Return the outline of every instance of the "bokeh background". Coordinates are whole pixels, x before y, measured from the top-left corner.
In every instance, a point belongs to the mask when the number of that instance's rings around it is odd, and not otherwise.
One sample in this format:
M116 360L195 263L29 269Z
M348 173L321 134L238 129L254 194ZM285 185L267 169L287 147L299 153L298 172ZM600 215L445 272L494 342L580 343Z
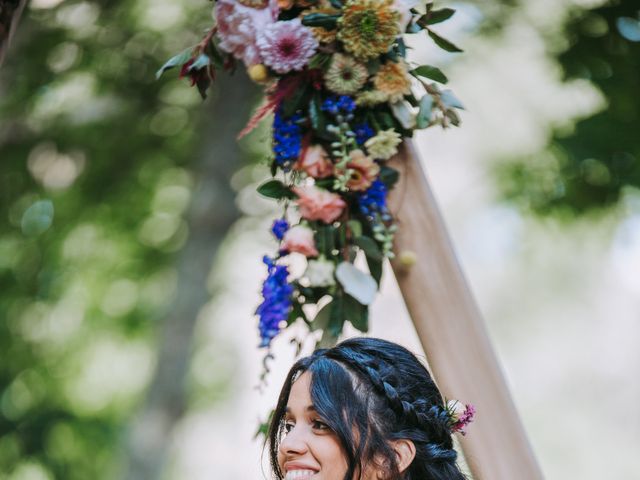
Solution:
M169 56L197 42L211 21L211 4L202 0L31 0L0 74L0 480L178 480L240 480L263 478L260 442L252 438L273 403L280 383L296 352L290 340L303 333L295 330L276 340L268 386L257 390L262 358L254 315L264 271L260 256L277 248L267 232L277 206L255 194L255 186L268 176L269 122L237 145L234 138L260 100L260 90L239 70L233 78L221 78L205 102L173 72L157 82L153 74ZM465 49L464 55L443 54L424 37L413 38L414 58L442 67L466 108L461 129L420 132L415 139L462 264L474 292L536 454L548 479L640 479L640 244L640 5L634 0L481 0L445 3L459 11L440 31ZM382 294L373 306L371 334L400 342L419 353L419 345L391 272L387 270Z

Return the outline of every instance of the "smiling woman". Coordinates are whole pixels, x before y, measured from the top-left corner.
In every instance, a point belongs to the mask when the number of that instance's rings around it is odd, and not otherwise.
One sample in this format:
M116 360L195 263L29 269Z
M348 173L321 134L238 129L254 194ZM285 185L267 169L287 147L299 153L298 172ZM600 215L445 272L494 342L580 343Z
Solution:
M370 338L353 338L328 349L320 349L295 363L286 378L271 423L267 440L273 472L278 480L461 480L465 478L456 464L457 452L453 449L452 432L460 430L473 414L473 408L460 409L447 407L429 373L416 357L403 347L385 340ZM456 411L464 417L462 425Z

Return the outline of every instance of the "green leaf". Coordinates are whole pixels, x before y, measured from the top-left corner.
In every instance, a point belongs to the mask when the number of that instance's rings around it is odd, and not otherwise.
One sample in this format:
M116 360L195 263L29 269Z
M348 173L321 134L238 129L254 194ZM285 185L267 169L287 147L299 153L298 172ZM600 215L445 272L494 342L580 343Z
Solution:
M360 237L362 234L362 223L357 220L349 220L347 223L353 237Z
M383 267L383 262L372 258L367 256L365 256L369 270L370 274L375 280L379 286L382 275Z
M425 94L420 101L420 104L418 114L416 118L416 127L420 129L429 127L431 117L432 109L434 101L431 95Z
M327 328L329 322L331 307L331 302L320 309L317 313L313 320L309 323L309 327L311 331L324 330Z
M430 29L426 29L428 34L434 41L438 46L446 51L451 52L461 52L464 51L449 41L437 34Z
M327 54L322 53L318 53L311 58L308 64L308 69L324 69L329 62L331 58L331 56Z
M366 257L378 261L382 261L383 257L382 253L375 240L367 236L360 236L353 239L353 243L359 247L364 251Z
M322 27L328 30L334 30L337 26L337 20L343 15L337 14L312 13L302 17L302 24L309 27Z
M264 183L257 188L258 193L269 198L280 199L286 198L293 199L297 196L285 185L279 180L270 180Z
M367 306L361 304L354 298L347 294L344 295L344 314L346 319L358 330L362 332L368 332L369 327L368 322L368 315L369 311Z
M298 301L294 300L293 302L292 309L287 319L287 326L289 326L295 322L298 318L302 318L305 323L310 324L302 308L302 305Z
M156 78L159 79L164 72L177 66L181 66L189 61L192 57L193 47L191 47L186 49L180 53L172 57L158 70L156 74Z
M296 90L294 92L291 96L286 98L283 102L283 116L288 117L292 116L296 111L302 107L304 100L308 90L307 86L303 85Z
M386 185L388 189L392 188L397 182L399 178L399 173L396 169L386 166L382 166L380 173L380 180Z
M324 115L321 108L321 100L319 94L314 94L313 98L309 101L309 115L311 122L312 128L317 132L324 132L326 129L326 123Z
M435 67L428 65L423 65L410 72L416 76L421 76L438 82L444 84L448 83L448 79L441 70Z
M450 18L455 14L455 10L450 8L445 8L438 10L432 10L425 16L427 17L425 20L426 25L432 25L440 23Z

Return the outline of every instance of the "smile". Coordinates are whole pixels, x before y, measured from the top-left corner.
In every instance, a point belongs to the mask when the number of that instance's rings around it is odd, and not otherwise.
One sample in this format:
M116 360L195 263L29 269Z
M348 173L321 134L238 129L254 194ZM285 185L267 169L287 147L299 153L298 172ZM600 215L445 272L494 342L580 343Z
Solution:
M316 472L312 470L300 469L294 470L289 470L286 475L284 480L303 480L310 479Z

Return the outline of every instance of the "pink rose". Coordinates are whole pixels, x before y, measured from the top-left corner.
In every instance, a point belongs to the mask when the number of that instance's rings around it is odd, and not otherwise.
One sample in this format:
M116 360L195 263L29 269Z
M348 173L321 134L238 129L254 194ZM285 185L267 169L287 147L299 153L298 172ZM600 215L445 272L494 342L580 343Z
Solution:
M284 251L301 253L307 257L313 257L318 256L319 253L315 246L314 233L310 228L300 225L296 225L287 231L284 236L281 244L280 249Z
M336 220L342 213L346 205L340 196L336 194L315 186L306 186L304 187L294 187L293 190L298 196L297 204L301 213L302 217L308 220L321 220L326 223L330 223Z
M257 44L257 34L269 25L276 21L277 13L277 3L271 0L265 8L255 8L244 5L236 0L217 0L214 11L218 26L218 35L221 49L241 60L248 66L263 63Z
M301 157L294 166L295 169L304 171L310 176L314 178L324 178L330 176L333 172L333 164L324 148L320 145L312 145L306 149L302 158Z

